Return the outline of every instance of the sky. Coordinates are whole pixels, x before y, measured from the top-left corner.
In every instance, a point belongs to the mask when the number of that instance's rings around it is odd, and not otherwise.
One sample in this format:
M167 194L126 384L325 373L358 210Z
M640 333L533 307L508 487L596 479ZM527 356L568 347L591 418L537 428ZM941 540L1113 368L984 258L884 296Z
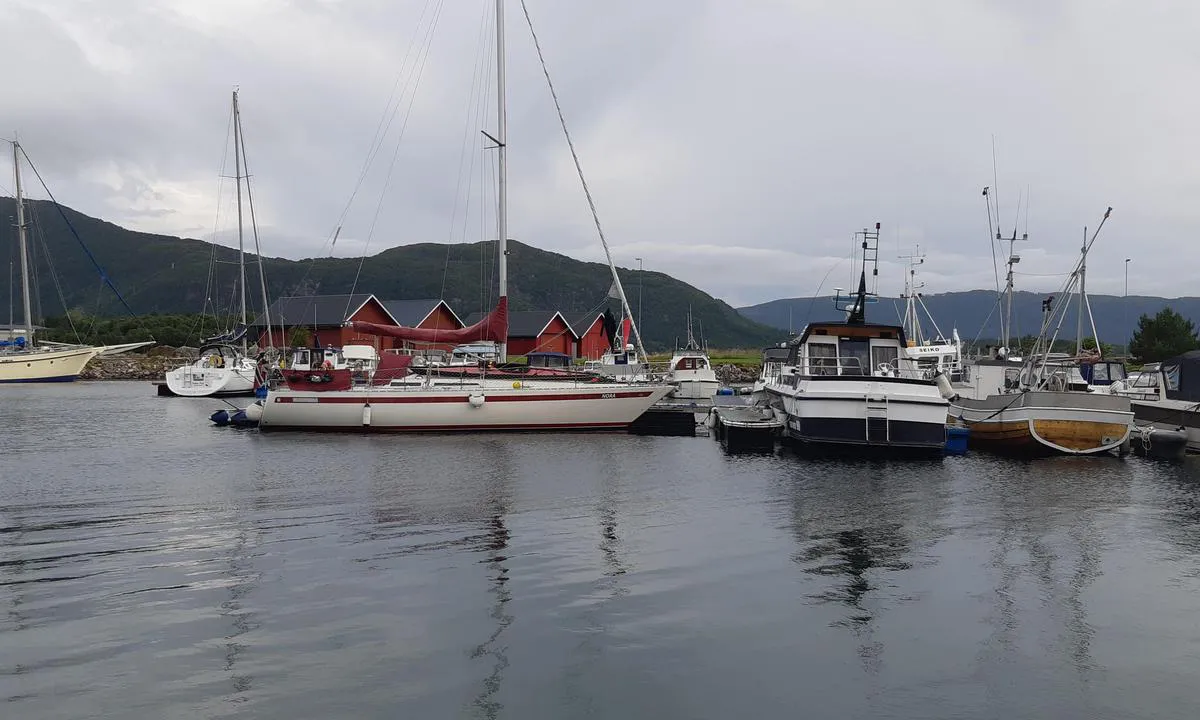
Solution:
M1199 3L1090 0L860 1L526 0L616 264L671 274L737 306L827 292L853 284L853 232L881 222L879 293L895 294L903 287L904 255L925 254L920 276L926 293L995 287L983 186L992 186L1004 234L1020 233L1017 289L1052 293L1075 265L1085 226L1094 230L1109 205L1114 209L1089 257L1088 291L1115 294L1133 295L1199 295L1190 261L1200 221L1200 95L1191 90L1200 71ZM238 87L256 218L265 255L286 257L357 256L416 242L472 242L495 238L495 153L479 130L495 134L493 0L7 0L0 4L0 41L9 65L0 99L0 136L18 137L60 203L135 230L234 243L230 95ZM603 260L603 252L518 1L506 5L509 237L583 260ZM11 171L4 171L0 193L12 193Z

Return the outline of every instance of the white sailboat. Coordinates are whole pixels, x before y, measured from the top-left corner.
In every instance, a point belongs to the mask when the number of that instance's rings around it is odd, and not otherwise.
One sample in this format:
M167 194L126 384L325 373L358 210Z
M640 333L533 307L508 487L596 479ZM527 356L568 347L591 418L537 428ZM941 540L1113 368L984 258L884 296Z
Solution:
M711 399L719 390L719 383L707 352L696 340L692 332L691 313L689 309L688 318L687 338L684 346L675 350L671 358L667 376L667 383L674 386L672 396L681 399Z
M238 96L238 91L234 89L232 97L233 130L237 211L240 299L240 328L228 336L211 338L202 345L195 361L167 372L165 376L166 386L172 394L185 397L252 396L255 390L257 361L248 355L248 348L245 336L247 324L246 277L242 205L242 190L244 150ZM272 335L261 249L257 247L257 231L255 230L255 245L268 338ZM250 187L247 179L246 193L249 198ZM253 219L253 202L250 198L251 213ZM240 340L240 348L235 344Z
M384 355L368 383L356 386L347 372L334 370L321 373L284 373L288 387L271 390L266 398L247 408L247 415L265 431L291 429L373 432L423 432L618 429L627 427L672 388L663 385L547 380L492 379L484 375L443 380L428 374L419 385L403 375L409 357ZM500 343L500 362L505 360L508 323L506 141L503 0L496 0L497 90L497 202L499 299L495 308L477 324L455 331L448 331L354 323L356 330L420 342L458 343L489 341ZM610 258L610 265L627 319L631 317L628 303Z
M21 148L17 141L13 141L14 179L24 324L23 333L11 328L8 339L0 341L0 383L69 382L77 378L89 361L98 356L118 353L153 344L153 341L107 346L37 342L31 308L30 270L27 245L27 228L20 166Z

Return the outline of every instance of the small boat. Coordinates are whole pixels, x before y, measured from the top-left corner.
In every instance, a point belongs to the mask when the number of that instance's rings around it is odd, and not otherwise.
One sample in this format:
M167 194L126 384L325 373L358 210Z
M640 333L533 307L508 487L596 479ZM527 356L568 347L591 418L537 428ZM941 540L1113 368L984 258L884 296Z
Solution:
M968 426L970 443L973 447L1025 457L1056 454L1094 455L1112 452L1124 453L1134 415L1128 398L1119 395L1092 391L1081 373L1079 358L1050 353L1068 311L1070 302L1055 304L1053 295L1042 302L1043 322L1030 356L1021 361L1008 357L1007 347L999 349L994 357L975 361L967 370L967 383L956 387L956 395L951 398L950 419ZM1085 247L1061 294L1069 299L1078 288L1080 333L1083 326L1084 307L1090 309L1084 288L1087 252L1104 224L1102 220ZM1013 289L1013 267L1020 259L1012 250L1017 239L1014 231L1009 247L1005 293L1010 309ZM1007 346L1011 317L1003 319L1002 335Z
M1160 427L1150 424L1139 424L1135 422L1130 438L1132 449L1135 454L1151 458L1171 460L1182 458L1187 454L1189 441L1187 428L1181 426L1173 429Z
M692 332L691 315L689 310L687 337L684 347L675 350L671 359L666 378L667 383L673 386L672 396L679 399L712 399L720 387L716 374L711 365L707 351L696 340Z
M772 452L785 424L781 413L765 405L734 405L716 404L711 410L706 422L711 428L715 437L727 452Z
M1158 363L1148 364L1136 376L1132 376L1127 383L1115 383L1110 390L1131 401L1136 428L1151 427L1164 431L1181 431L1187 436L1186 449L1190 452L1200 452L1200 350L1192 350Z

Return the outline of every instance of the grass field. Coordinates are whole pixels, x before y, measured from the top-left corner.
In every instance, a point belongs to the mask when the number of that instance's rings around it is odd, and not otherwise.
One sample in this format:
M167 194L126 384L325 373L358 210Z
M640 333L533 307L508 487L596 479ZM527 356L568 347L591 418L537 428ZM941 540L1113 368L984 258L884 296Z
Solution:
M726 349L709 349L710 362L715 366L720 365L731 365L758 368L761 364L761 357L762 351L757 349L737 348L730 348ZM649 360L653 363L664 363L670 361L671 353L651 354Z

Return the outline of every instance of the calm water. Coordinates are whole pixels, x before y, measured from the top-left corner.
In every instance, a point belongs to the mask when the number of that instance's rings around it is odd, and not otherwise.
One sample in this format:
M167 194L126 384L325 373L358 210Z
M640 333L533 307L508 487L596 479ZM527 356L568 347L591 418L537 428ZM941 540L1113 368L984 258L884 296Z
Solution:
M209 427L206 417L220 402L154 398L147 382L0 388L4 468L0 488L0 718L454 718L747 718L1181 718L1200 716L1200 466L1155 464L1134 458L1013 463L980 456L925 463L807 461L793 456L729 458L710 439L577 436L386 437L270 435Z

